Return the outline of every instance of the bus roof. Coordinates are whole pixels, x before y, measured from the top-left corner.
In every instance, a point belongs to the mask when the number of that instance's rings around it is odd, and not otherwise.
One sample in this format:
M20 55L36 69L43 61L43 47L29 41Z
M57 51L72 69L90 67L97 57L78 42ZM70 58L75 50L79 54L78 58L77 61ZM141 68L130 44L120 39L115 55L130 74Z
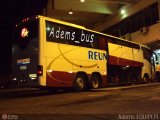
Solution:
M38 14L38 18L42 18L49 21L55 22L61 24L65 24L65 25L74 27L82 29L87 29L83 26L77 25L78 24L71 23L64 21L53 18L43 16L39 15Z

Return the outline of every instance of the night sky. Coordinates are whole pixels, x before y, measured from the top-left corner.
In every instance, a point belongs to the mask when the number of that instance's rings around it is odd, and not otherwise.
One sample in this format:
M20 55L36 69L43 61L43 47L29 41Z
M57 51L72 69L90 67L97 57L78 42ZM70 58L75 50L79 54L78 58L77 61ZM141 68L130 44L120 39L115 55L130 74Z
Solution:
M20 21L24 18L35 15L39 14L40 16L42 13L42 11L45 6L46 6L47 0L4 0L0 1L0 8L1 12L0 21L0 42L1 40L0 49L0 75L6 75L11 73L11 52L13 37L14 26Z

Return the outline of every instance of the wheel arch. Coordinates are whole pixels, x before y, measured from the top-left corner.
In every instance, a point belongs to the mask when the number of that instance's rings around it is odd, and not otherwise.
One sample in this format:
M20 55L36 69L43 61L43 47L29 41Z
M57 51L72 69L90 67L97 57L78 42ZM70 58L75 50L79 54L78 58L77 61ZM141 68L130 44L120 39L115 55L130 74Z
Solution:
M83 75L86 79L87 80L89 80L89 78L86 72L82 71L79 71L76 73L75 78L77 74L78 76L79 74Z
M79 75L83 75L84 76L87 83L87 88L89 88L89 77L86 72L82 71L78 71L75 75L73 80L72 85L74 88L74 83L77 76Z

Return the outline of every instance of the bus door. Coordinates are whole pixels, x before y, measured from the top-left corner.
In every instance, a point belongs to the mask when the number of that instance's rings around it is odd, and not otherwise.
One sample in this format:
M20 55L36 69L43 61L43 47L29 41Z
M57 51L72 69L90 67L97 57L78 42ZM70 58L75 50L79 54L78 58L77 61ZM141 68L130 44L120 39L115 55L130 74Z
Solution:
M148 48L142 47L144 60L144 68L146 69L143 69L143 73L142 76L144 79L145 75L148 75L150 79L154 79L155 69L155 65L153 56L153 52L149 49ZM150 82L150 80L148 79L144 82Z

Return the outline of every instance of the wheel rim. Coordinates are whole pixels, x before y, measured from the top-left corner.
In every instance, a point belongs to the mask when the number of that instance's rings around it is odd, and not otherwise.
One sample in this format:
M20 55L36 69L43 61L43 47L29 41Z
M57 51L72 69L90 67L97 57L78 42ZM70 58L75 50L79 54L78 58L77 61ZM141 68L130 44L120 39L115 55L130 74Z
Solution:
M146 77L144 77L143 80L144 82L148 82L150 80Z
M99 82L96 80L92 80L92 87L94 88L98 88L99 86Z
M75 82L76 87L80 89L83 89L84 87L84 80L82 78L78 77Z

